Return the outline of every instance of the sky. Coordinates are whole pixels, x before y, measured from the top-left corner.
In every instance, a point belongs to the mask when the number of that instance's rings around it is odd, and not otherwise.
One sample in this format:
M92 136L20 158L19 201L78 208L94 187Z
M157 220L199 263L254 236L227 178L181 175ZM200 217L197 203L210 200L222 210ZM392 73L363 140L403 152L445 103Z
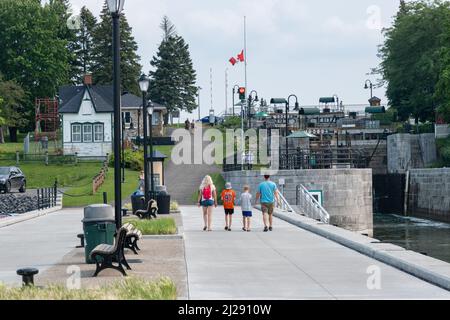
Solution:
M365 79L370 79L375 83L378 77L368 74L372 68L378 66L380 61L377 56L378 46L383 43L382 28L389 27L399 5L399 0L181 0L125 0L124 11L130 24L139 47L138 51L145 73L150 70L150 59L155 55L162 38L162 32L159 27L162 17L166 14L174 24L178 33L189 43L191 56L197 75L197 85L203 88L200 95L201 115L207 115L211 106L211 90L213 108L218 115L225 109L225 73L228 68L228 89L227 94L228 106L232 105L232 86L244 84L244 63L233 66L227 61L235 56L244 48L244 16L246 17L247 33L247 67L248 91L256 90L259 96L269 100L274 97L286 97L296 93L301 105L317 105L320 97L336 95L346 104L366 104L370 94L369 90L364 90ZM86 6L98 17L104 0L71 0L74 15L82 6ZM385 88L378 88L373 91L386 105ZM181 115L190 118L198 117L197 111L192 115ZM210 71L212 67L212 91L210 83Z

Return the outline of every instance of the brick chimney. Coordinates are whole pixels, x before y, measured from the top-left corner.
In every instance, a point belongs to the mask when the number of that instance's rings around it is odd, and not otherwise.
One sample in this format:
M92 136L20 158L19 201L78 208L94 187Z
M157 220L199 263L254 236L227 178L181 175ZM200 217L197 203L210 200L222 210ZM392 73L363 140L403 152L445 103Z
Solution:
M84 75L84 85L89 86L93 85L92 84L92 76L91 74L88 74Z

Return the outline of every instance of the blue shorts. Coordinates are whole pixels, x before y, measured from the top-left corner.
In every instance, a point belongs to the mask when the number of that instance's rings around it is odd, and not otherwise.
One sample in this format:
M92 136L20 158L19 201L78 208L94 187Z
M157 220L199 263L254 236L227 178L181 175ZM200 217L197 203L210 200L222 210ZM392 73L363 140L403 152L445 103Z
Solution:
M248 217L248 218L252 217L252 211L244 211L242 212L243 216L244 217Z
M204 200L202 201L201 202L201 206L204 207L210 207L214 206L214 200Z

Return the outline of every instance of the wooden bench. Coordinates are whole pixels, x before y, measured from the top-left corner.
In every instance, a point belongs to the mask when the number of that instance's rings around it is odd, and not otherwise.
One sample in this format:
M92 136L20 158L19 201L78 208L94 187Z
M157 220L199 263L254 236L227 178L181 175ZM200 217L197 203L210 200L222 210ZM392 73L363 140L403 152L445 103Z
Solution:
M156 219L158 210L157 204L155 200L150 200L149 202L146 210L137 210L135 214L141 219L152 219L152 217Z
M141 251L136 242L142 238L142 232L135 227L135 226L130 223L126 223L123 227L123 228L127 229L127 232L125 240L125 248L132 250L137 256L138 252L136 251Z
M124 265L128 270L132 270L125 258L124 251L125 241L128 230L122 227L116 235L114 245L101 244L94 248L90 254L91 259L96 262L96 270L94 276L95 277L103 270L110 268L121 272L123 276L127 275L123 267ZM117 266L113 264L116 262Z

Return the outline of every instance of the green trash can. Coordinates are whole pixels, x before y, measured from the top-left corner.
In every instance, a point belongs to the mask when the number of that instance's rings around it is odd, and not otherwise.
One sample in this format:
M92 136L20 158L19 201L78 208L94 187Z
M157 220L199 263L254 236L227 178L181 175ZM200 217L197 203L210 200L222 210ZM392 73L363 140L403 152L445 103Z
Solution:
M116 231L116 228L113 208L110 205L100 204L98 205L92 205L85 207L84 212L83 227L85 239L85 261L89 264L95 263L95 261L90 259L90 253L95 247L101 244L105 244L114 245L114 235Z

